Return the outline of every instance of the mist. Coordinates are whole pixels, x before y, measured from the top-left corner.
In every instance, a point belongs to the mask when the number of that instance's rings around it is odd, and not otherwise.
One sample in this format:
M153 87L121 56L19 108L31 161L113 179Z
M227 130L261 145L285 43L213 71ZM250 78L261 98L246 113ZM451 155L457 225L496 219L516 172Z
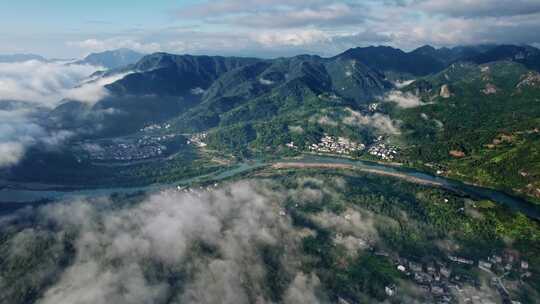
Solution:
M348 116L343 119L343 123L353 126L357 126L370 127L374 129L378 132L384 134L388 134L395 135L400 134L399 126L399 122L392 120L387 114L376 113L372 115L365 115L359 112L353 110L349 108L346 108Z
M405 92L394 90L385 95L382 99L385 102L391 102L395 103L398 107L403 108L412 108L417 107L423 105L421 99L417 96L409 92Z
M88 78L91 74L101 69L100 67L85 65L70 64L59 62L47 62L31 60L26 62L6 63L0 63L0 167L8 167L16 164L23 159L27 150L34 145L43 145L48 149L55 149L73 135L72 130L60 130L50 131L45 126L47 113L66 100L75 100L91 105L106 97L108 93L104 86L126 75L122 74L98 79Z
M149 196L139 203L118 206L107 199L79 200L48 205L31 212L34 225L15 234L10 241L10 255L25 254L40 238L49 239L58 244L69 242L74 245L66 269L60 269L52 264L43 263L27 274L31 280L44 288L38 303L182 303L273 303L266 280L268 270L262 254L263 250L277 250L282 273L286 274L288 283L282 294L284 303L317 303L325 297L318 288L320 281L315 274L302 272L296 259L302 234L292 226L290 216L280 213L287 194L275 191L263 182L245 181L235 183L212 191L185 193L170 190ZM47 253L57 257L66 256L66 249L59 245ZM0 276L0 294L14 292L9 286L3 286ZM12 220L22 222L21 217L28 216L23 214ZM52 277L52 282L44 282Z

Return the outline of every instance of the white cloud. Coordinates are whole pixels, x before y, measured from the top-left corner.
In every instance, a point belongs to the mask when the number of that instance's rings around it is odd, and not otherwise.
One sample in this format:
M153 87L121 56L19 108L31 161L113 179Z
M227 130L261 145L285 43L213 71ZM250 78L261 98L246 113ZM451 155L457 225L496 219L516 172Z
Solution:
M0 142L0 168L2 167L9 166L15 164L23 157L24 153L24 147L22 143L18 142Z
M292 283L287 290L284 299L284 304L295 304L306 303L317 304L322 302L316 297L316 290L320 288L320 281L318 277L314 274L308 276L303 273L298 273L295 277Z
M23 158L27 149L33 145L42 145L48 149L59 146L72 136L72 132L65 130L48 131L44 126L43 114L61 103L63 99L71 99L92 104L104 98L108 93L103 86L121 78L126 75L116 75L104 78L88 79L89 75L97 71L98 67L84 65L31 61L15 63L0 63L0 167L14 165Z
M536 0L386 0L382 1L374 0L357 1L337 0L326 1L320 0L206 0L191 4L180 4L169 12L173 19L172 23L159 26L143 24L121 29L102 28L89 34L64 34L52 33L44 39L17 39L17 43L7 43L2 52L19 52L23 49L46 49L55 56L59 54L80 54L116 48L129 48L147 53L158 51L242 55L265 57L282 56L308 52L323 55L333 55L351 47L382 43L406 49L412 49L424 44L439 46L449 46L459 44L500 43L540 43L540 36L536 34L540 25L540 3ZM324 39L319 38L312 44L313 38L290 37L281 39L270 34L275 31L279 35L292 36L291 32L321 31ZM65 43L69 48L59 50L53 46ZM275 49L268 49L273 44Z
M80 85L79 86L62 91L63 97L66 98L88 103L93 104L106 97L110 94L106 89L105 86L123 78L130 73L122 73L120 74L115 74L111 76L107 77L102 77L85 82Z
M412 108L420 106L423 104L420 98L417 96L409 92L405 92L394 90L385 95L382 99L383 101L396 103L398 107L405 108Z
M322 125L335 126L339 125L337 124L339 123L327 115L321 115L317 120L318 123Z
M449 0L426 0L418 3L417 7L431 13L471 18L496 16L497 17L503 16L524 15L532 14L540 12L540 2L536 0L459 0L447 1Z
M399 89L402 88L403 88L413 83L416 80L407 80L401 81L399 80L394 82L394 86Z
M0 100L9 100L28 101L51 107L57 105L64 96L63 93L76 86L99 68L87 65L68 65L57 63L53 63L34 61L26 61L28 62L10 63L0 63Z
M162 46L158 43L154 42L144 43L132 38L115 37L113 38L99 39L93 38L77 41L71 41L67 42L68 46L77 48L87 53L94 52L101 52L114 49L127 48L136 51L144 53L151 53L156 52L162 49Z
M65 131L47 132L38 122L37 114L41 110L34 104L27 104L23 105L18 105L14 108L0 110L0 167L4 167L13 165L20 161L24 156L27 148L36 144L40 144L49 149L53 149L73 135L70 131Z
M265 85L269 86L274 84L274 81L266 79L261 77L260 79L259 77L259 83L262 83L260 84Z
M329 39L328 35L324 32L319 30L311 30L300 30L270 31L254 34L254 40L259 43L266 46L278 46L283 45L298 46L311 44L319 42L328 41Z
M260 255L261 247L278 246L283 253L283 262L288 265L285 269L293 278L284 295L284 303L317 303L323 294L319 287L319 279L314 275L304 275L298 268L300 264L296 260L299 248L298 235L289 217L279 215L279 210L286 200L285 196L262 183L252 182L238 182L218 190L188 194L170 191L155 194L141 202L122 206L113 206L111 201L100 199L91 201L81 200L51 205L38 209L36 217L41 224L36 227L56 227L51 237L63 243L66 236L73 237L74 251L73 262L65 269L59 270L60 276L44 293L38 303L46 304L83 303L156 303L167 299L182 303L250 303L254 294L262 304L271 302L265 298L266 282L265 264ZM25 232L12 247L15 253L25 246L25 242L33 240L32 235L46 232L42 228ZM185 273L186 277L182 279L183 288L168 284L168 273ZM202 245L214 252L209 254L200 251Z
M373 128L379 132L385 134L393 134L395 135L400 134L398 123L394 121L387 115L379 113L375 113L374 115L364 115L361 113L353 110L347 107L348 116L343 119L343 123L354 126L358 126L369 127Z

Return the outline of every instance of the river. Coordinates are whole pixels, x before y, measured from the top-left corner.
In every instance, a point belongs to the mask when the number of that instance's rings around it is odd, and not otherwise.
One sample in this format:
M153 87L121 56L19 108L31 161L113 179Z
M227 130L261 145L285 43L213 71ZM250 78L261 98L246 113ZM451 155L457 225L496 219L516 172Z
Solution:
M77 197L93 197L110 195L115 193L128 194L144 191L157 191L178 186L187 186L193 183L202 182L216 182L224 179L272 165L281 164L288 164L292 166L300 164L315 166L333 167L330 165L342 165L337 167L350 168L370 174L383 175L398 178L425 185L440 187L476 199L487 199L507 206L512 210L521 212L534 219L540 220L540 207L520 198L512 196L500 191L476 186L410 169L386 165L374 162L345 159L341 158L317 156L305 156L298 159L289 159L271 163L256 161L242 163L219 172L180 180L170 184L156 184L140 187L110 188L75 190L50 190L9 187L0 190L0 203L22 203L36 201L44 199L63 199Z

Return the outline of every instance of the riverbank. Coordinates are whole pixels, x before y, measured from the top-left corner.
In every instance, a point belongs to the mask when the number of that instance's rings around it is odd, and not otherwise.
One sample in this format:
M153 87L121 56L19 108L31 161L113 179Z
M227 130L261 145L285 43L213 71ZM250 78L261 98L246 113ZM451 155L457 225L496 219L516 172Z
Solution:
M0 202L18 203L24 203L46 199L52 200L83 196L88 197L106 196L113 194L129 194L139 192L153 192L175 187L207 182L216 182L244 174L248 174L263 168L268 168L272 170L295 169L319 169L352 170L365 173L401 179L409 182L431 187L438 187L477 199L487 199L507 206L513 210L521 212L534 219L540 220L540 208L527 201L496 190L468 185L462 182L410 169L384 165L379 163L339 158L319 157L303 157L305 158L285 159L267 163L256 161L237 164L218 173L194 177L168 184L158 184L139 187L121 188L88 189L76 191L47 191L19 189L8 187L0 190Z
M431 181L408 175L406 173L394 172L390 172L383 170L371 168L367 168L357 167L351 164L327 163L312 163L290 162L279 162L272 165L271 168L276 169L342 169L346 169L353 170L366 173L391 177L405 180L414 183L429 186L442 187L443 185L441 182Z

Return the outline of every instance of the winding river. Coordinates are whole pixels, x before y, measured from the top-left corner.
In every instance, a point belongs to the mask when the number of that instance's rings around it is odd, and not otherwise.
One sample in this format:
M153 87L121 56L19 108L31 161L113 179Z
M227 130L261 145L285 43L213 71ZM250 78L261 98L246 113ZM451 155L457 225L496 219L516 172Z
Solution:
M143 191L155 191L178 186L187 186L193 183L204 182L215 182L244 173L270 166L277 168L349 168L370 174L374 174L403 179L414 183L443 188L476 199L488 199L507 206L512 210L521 212L534 219L540 220L540 207L520 198L509 195L503 192L467 184L446 178L427 174L419 171L371 162L331 157L313 156L305 156L299 159L283 160L277 162L267 163L256 161L242 163L220 172L179 180L172 184L155 184L142 187L110 188L75 190L59 190L27 189L11 187L6 187L0 190L0 204L5 202L16 203L24 203L46 199L63 199L77 197L93 197L110 195L114 193L127 194Z

